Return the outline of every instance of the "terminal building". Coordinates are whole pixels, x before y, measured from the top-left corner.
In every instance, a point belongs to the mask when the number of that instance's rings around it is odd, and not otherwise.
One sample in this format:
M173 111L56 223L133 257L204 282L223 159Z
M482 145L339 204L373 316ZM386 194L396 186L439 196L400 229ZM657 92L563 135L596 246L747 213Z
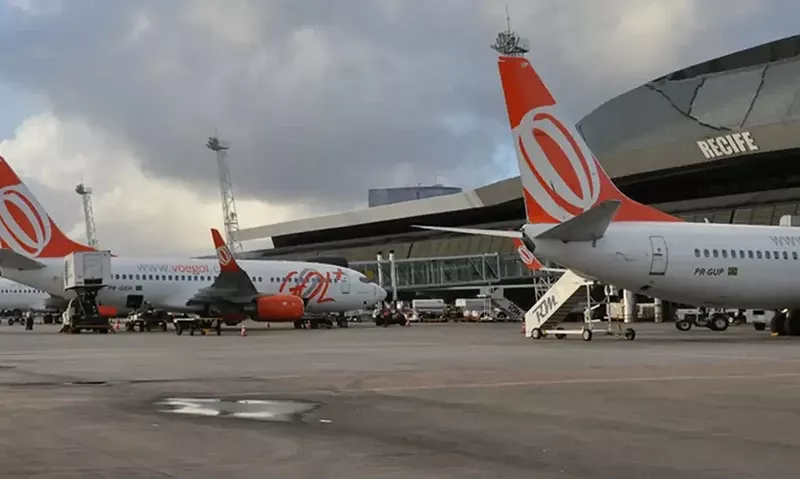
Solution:
M600 105L580 121L577 127L609 175L627 196L690 221L750 224L777 224L783 215L798 215L800 191L800 35L771 42L688 67L653 80ZM378 275L378 254L385 260L391 250L395 259L397 295L405 297L423 292L445 296L450 291L490 284L547 284L543 277L534 276L524 268L509 239L453 235L415 229L413 224L491 228L519 228L525 218L519 177L510 178L469 191L380 206L339 214L244 229L237 236L242 241L271 237L275 248L246 252L245 258L311 258L319 256L343 256L356 268L377 279ZM514 300L530 306L534 296L526 289L531 301Z
M450 187L437 184L430 186L421 186L386 188L377 188L368 190L368 207L380 206L447 195L454 194L462 192L462 189L457 187Z

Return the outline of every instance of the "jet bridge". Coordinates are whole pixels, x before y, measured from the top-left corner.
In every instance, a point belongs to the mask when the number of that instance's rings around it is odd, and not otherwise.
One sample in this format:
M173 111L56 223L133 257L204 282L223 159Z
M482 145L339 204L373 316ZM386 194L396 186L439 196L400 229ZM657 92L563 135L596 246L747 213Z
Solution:
M601 304L592 305L591 288L595 282L579 275L573 271L567 270L555 283L525 314L524 332L527 338L540 339L552 333L558 339L563 339L570 335L580 335L584 341L591 341L593 334L592 324L596 321L592 320L592 311ZM579 307L581 303L585 303L584 316L584 326L580 329L565 329L557 326L572 312ZM624 333L613 330L610 316L605 314L608 323L607 334L612 335L622 335L627 339L632 341L635 337L635 331L631 328L626 328ZM610 299L606 296L605 303Z

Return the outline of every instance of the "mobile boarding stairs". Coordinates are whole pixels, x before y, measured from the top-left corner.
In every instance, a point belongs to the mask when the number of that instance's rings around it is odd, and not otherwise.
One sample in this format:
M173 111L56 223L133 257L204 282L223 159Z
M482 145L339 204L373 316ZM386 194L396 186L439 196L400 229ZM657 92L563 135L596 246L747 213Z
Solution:
M606 308L605 319L596 320L592 319L592 311L601 305L611 303L607 293L603 302L592 304L591 289L597 282L583 277L571 270L566 270L558 280L524 315L524 333L527 338L540 339L552 334L558 339L563 339L570 335L580 335L584 341L591 341L594 333L593 323L606 322L608 327L603 330L607 335L633 340L636 332L631 328L623 329L620 323L614 324ZM581 305L585 303L583 327L579 329L565 329L558 326L568 315Z

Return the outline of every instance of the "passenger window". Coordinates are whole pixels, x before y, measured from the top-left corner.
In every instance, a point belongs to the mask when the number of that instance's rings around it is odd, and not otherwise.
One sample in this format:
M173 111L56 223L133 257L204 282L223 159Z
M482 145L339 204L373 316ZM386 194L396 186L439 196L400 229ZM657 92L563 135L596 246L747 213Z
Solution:
M754 255L752 250L748 250L748 258L750 259L754 259Z
M727 250L721 250L722 258L726 258L728 257Z
M168 280L171 281L172 281L172 275L168 275Z
M709 251L708 249L704 249L704 255L707 259L709 256Z
M797 260L798 259L798 255L797 252L792 252L792 256L793 260Z
M765 251L764 254L765 259L771 259L771 255L769 251Z
M780 257L778 252L777 251L773 251L774 256L772 257L775 259L779 259Z
M139 280L140 279L140 275L138 274L136 274L135 277L136 280Z
M701 255L700 250L698 249L696 249L694 250L695 256L699 258Z
M119 274L115 274L115 279L119 280L120 279L120 275Z
M262 282L262 277L258 277L258 281L259 283Z
M730 252L731 258L736 258L736 250L731 250Z
M714 258L718 258L719 256L718 250L717 249L713 249L713 256Z
M784 251L783 252L783 256L784 260L788 260L788 252Z
M759 249L758 251L757 249L756 254L757 259L762 259L762 253Z
M739 250L739 258L744 259L745 257L745 255L744 250Z

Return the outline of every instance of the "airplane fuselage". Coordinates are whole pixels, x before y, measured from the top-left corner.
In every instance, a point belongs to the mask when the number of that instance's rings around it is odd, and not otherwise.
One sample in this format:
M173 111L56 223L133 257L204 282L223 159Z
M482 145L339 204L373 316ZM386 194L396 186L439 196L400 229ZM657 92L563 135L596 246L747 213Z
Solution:
M45 292L38 289L11 281L0 279L0 310L15 311L45 311L49 309L48 306L50 295Z
M122 313L138 308L137 303L143 301L155 308L176 312L197 313L201 312L200 306L187 306L186 302L200 289L211 285L219 271L219 262L215 259L135 259L114 257L111 261L111 283L98 294L98 303L115 307ZM310 313L338 313L372 306L385 298L385 291L354 270L322 264L289 261L243 260L238 262L251 278L258 291L263 294L293 294L309 298L306 311ZM17 270L6 268L0 269L6 278L58 296L69 298L74 294L64 290L64 261L60 259L40 259L46 268L35 270Z
M800 229L787 227L667 222L614 222L597 242L579 242L565 243L554 240L535 240L535 236L548 228L541 225L526 225L522 231L535 246L535 254L598 281L661 299L699 306L764 309L800 308Z

